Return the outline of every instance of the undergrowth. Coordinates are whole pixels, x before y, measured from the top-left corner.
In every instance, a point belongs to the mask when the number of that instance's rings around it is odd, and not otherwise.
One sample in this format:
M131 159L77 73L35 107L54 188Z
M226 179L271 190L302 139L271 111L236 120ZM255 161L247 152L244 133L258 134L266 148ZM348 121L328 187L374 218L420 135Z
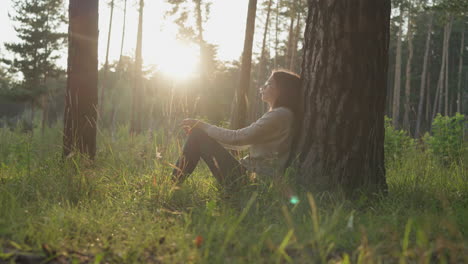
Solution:
M211 176L207 167L203 165L179 188L170 181L171 166L180 150L183 138L181 132L154 131L130 138L127 127L120 127L112 138L106 131L100 131L98 137L99 146L95 162L89 162L76 155L65 160L61 158L61 128L55 127L46 130L43 136L38 129L32 134L0 128L0 261L7 260L12 252L33 252L44 255L44 247L55 256L64 256L77 262L142 263L421 263L468 263L468 175L467 156L451 164L440 163L433 154L418 147L406 149L387 162L388 195L372 199L348 201L332 193L310 193L296 188L287 177L280 182L258 181L235 194L226 194Z

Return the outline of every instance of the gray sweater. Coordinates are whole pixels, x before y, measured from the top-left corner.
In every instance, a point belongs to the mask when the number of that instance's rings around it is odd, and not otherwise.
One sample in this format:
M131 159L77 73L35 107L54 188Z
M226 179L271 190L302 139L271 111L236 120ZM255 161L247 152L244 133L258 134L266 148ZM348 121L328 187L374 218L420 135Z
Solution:
M290 151L292 138L293 120L294 117L292 111L284 107L278 107L266 113L258 120L247 127L236 130L231 130L222 128L202 122L197 126L204 131L211 137L227 147L228 148L236 149L249 147L250 154L241 160L242 165L252 172L267 176L277 176L284 172L285 167Z

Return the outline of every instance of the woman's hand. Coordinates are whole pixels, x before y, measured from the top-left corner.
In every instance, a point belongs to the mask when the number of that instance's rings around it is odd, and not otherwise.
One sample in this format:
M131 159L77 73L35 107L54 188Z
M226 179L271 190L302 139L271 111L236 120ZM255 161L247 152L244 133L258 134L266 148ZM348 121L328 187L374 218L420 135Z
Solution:
M196 119L184 119L181 123L181 127L183 128L186 134L190 133L190 131L194 128L196 128L200 123L201 125L201 121Z

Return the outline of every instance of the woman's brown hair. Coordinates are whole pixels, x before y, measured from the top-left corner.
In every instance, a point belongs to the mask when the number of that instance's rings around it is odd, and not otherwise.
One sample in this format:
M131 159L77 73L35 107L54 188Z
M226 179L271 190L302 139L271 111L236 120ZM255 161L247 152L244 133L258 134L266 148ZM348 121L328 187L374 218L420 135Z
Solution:
M279 96L272 106L272 109L279 107L285 107L289 109L293 112L294 116L293 127L293 137L292 148L294 149L298 141L302 123L303 115L303 104L301 98L301 84L302 82L300 77L298 74L285 70L275 70L272 74L273 79L279 92ZM290 157L288 159L286 166L287 167L291 164L293 156L292 150Z
M279 92L279 95L276 101L273 103L272 108L283 107L290 109L293 113L296 121L302 120L302 103L300 99L301 97L301 80L299 75L295 73L285 70L275 70L272 74L273 79Z

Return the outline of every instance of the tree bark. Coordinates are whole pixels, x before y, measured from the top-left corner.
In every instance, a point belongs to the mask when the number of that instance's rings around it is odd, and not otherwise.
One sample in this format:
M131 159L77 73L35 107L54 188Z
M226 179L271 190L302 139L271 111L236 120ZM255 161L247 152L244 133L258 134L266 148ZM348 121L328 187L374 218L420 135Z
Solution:
M234 108L234 112L231 117L231 129L238 129L244 127L246 124L247 116L247 98L250 84L251 66L252 50L255 26L255 20L256 12L257 0L249 0L248 14L246 26L244 46L242 58L241 72L239 85L236 94Z
M143 107L142 104L142 89L143 91L142 82L142 42L143 20L144 0L139 0L139 17L137 41L135 57L133 93L131 133L133 134L137 134L141 133L142 128L141 119L142 113L141 111Z
M400 102L400 98L401 76L401 61L402 39L403 17L403 10L404 9L400 8L400 21L398 34L397 45L396 55L395 72L393 95L393 106L392 113L393 125L397 130L399 127L399 122Z
M64 127L64 157L76 150L92 159L94 158L96 151L96 128L98 93L98 5L99 0L70 0L69 5L69 37L68 42L69 46L68 55L68 76L65 100Z
M103 75L103 79L101 85L100 101L99 108L99 118L102 119L104 102L104 90L106 89L107 83L107 79L109 64L109 53L111 37L112 27L114 8L114 0L112 0L110 5L111 5L110 17L109 24L108 29L109 27L107 42L106 53L104 69Z
M465 29L465 25L463 23L462 30L461 39L460 52L460 56L458 74L457 94L457 111L458 113L462 113L462 94L461 85L463 64L464 46Z
M403 126L405 130L409 132L411 131L409 118L410 112L410 107L411 85L411 64L413 57L413 39L411 15L411 11L409 9L408 11L408 25L407 30L408 30L407 34L408 48L408 57L406 66L406 70L405 93L405 99L404 110Z
M420 129L422 117L424 98L426 83L426 79L427 73L430 44L432 32L433 16L434 15L430 14L429 22L426 40L426 44L423 63L423 68L421 76L421 82L419 98L417 117L415 132L415 137L419 137L420 135Z
M304 101L304 117L298 144L293 148L299 155L299 182L332 189L339 186L350 194L359 189L371 191L386 190L384 158L384 117L387 82L390 15L390 0L366 0L344 1L315 0L309 2L309 13L305 32L304 55L302 66L302 90Z

